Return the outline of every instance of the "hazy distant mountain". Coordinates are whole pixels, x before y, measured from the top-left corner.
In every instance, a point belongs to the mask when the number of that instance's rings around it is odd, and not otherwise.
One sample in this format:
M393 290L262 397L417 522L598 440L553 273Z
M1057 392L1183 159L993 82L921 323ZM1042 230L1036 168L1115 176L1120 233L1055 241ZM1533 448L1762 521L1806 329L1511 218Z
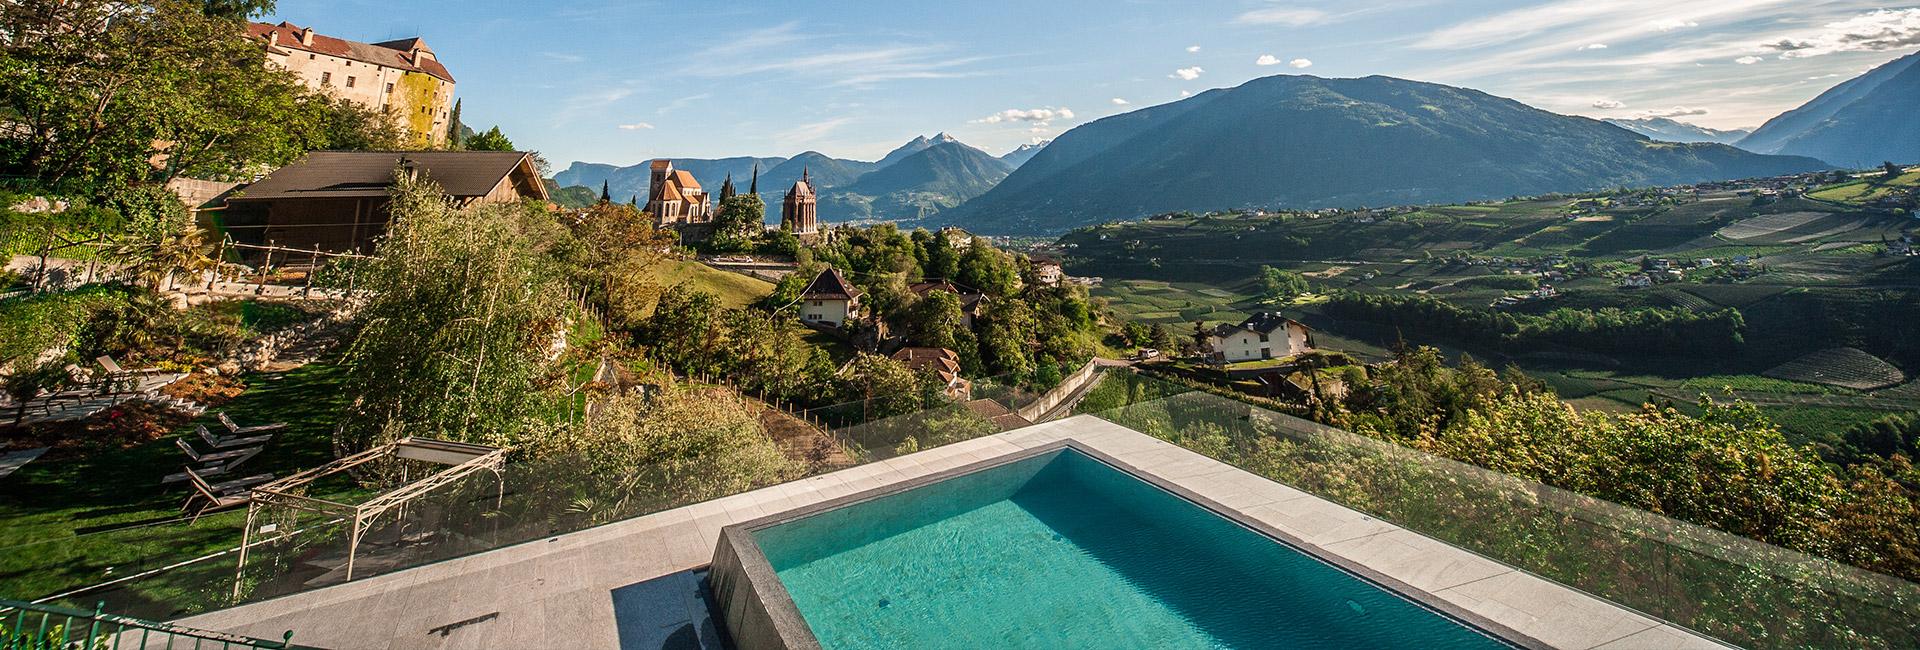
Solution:
M1596 120L1559 115L1474 90L1377 76L1358 79L1275 76L1082 125L1060 136L991 191L941 215L940 221L991 234L1056 232L1087 224L1171 211L1256 207L1313 208L1459 201L1622 186L1648 186L1778 174L1825 168L1814 159L1757 155L1725 145L1661 143Z
M876 169L890 166L908 157L930 148L936 144L958 142L954 137L942 132L930 138L925 136L919 136L891 152L874 164Z
M639 164L625 167L596 163L576 162L554 176L555 182L562 187L575 185L589 187L598 195L603 181L607 182L614 201L625 202L636 196L639 202L645 203L651 179L650 160ZM766 188L765 172L785 162L784 158L733 157L720 159L672 159L676 168L689 171L703 187L716 196L726 176L731 173L742 193L746 190L749 176L756 163L763 172L762 189ZM798 179L798 170L793 176Z
M911 219L940 212L986 192L1012 172L1010 165L976 148L950 139L936 142L931 146L863 176L851 184L830 189L823 198L820 213L824 215L846 215L841 218Z
M817 190L845 185L874 169L876 163L832 158L816 151L807 151L785 161L778 166L768 169L763 168L759 186L764 199L770 204L777 204L794 182L801 178L803 171L807 172Z
M998 159L1017 169L1038 154L1041 149L1048 145L1050 141L1021 145L1007 154L1000 156Z
M1876 166L1887 160L1906 164L1920 161L1920 78L1920 51L1886 64L1831 89L1802 106L1772 119L1738 144L1756 152L1812 156L1837 165L1858 168Z
M1650 117L1637 119L1625 119L1611 118L1602 120L1648 137L1654 140L1666 142L1734 144L1752 133L1749 129L1719 130L1681 122L1667 118Z

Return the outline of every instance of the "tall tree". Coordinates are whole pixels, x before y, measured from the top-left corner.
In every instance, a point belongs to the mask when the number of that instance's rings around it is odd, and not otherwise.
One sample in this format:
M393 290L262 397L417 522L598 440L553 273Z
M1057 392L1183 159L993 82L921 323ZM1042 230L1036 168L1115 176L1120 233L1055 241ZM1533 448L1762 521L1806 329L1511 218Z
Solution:
M187 0L19 0L0 4L0 24L6 25L7 39L0 51L0 108L16 135L0 142L0 165L53 188L77 188L95 194L140 181L179 175L237 174L289 162L312 146L317 127L314 111L302 100L308 93L288 72L263 65L259 45L246 38L236 21L208 14L209 5ZM163 152L164 168L158 170L148 161Z
M497 125L484 132L475 135L465 140L464 145L467 150L478 151L517 151L514 144L502 131Z
M462 107L462 99L456 99L456 103L451 111L447 129L447 145L449 149L462 149L463 132L464 126L461 121Z

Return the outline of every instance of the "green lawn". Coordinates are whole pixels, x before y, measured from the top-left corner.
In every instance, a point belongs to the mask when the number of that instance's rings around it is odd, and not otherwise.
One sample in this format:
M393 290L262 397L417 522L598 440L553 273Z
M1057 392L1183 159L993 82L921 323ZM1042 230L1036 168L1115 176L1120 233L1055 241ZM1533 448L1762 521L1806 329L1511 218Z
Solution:
M717 294L725 306L737 308L749 305L772 292L774 285L765 281L739 274L720 270L693 261L672 261L665 264L660 272L663 283L673 284L683 281L689 281L699 288Z
M161 476L180 470L182 458L170 437L129 449L98 453L88 457L33 463L0 481L0 542L0 597L28 600L229 548L238 542L241 511L209 516L191 526L175 522L187 491L179 485L161 486ZM237 471L242 476L268 472L283 476L330 461L333 420L344 403L340 388L343 372L336 366L315 364L284 373L248 375L249 390L221 408L242 425L289 422L262 454ZM142 582L144 594L162 601L188 597L194 586L160 581ZM197 421L219 431L213 410ZM180 432L193 436L191 424Z

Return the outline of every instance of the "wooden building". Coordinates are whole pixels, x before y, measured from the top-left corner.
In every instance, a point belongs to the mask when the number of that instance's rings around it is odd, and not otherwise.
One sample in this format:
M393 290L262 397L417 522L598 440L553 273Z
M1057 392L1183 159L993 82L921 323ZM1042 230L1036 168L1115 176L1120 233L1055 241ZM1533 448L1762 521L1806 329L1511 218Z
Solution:
M415 174L437 183L458 206L549 198L530 153L463 151L362 152L317 151L228 196L223 224L236 240L246 243L270 243L295 248L315 248L329 252L370 252L388 224L389 193L397 173Z

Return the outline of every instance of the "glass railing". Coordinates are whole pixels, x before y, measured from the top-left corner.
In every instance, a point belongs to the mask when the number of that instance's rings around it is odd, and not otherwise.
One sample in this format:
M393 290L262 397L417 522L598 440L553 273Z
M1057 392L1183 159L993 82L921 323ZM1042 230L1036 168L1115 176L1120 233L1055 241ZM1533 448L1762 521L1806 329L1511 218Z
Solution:
M1741 537L1468 465L1131 372L1113 372L1089 393L1076 410L1174 443L1248 471L1734 645L1755 648L1920 648L1920 585Z
M821 414L787 410L786 416L816 434L801 457L817 452L821 458L798 458L788 449L790 467L777 475L727 476L723 469L691 475L682 460L615 468L583 454L512 458L499 475L482 471L409 501L405 508L374 520L354 554L355 580L590 528L891 457L901 453L998 433L1002 428L963 403L953 402L930 409L879 418L859 403L836 406ZM160 621L345 583L349 525L337 517L277 509L259 510L243 569L237 552L248 515L243 508L207 515L195 523L171 522L85 534L85 545L73 537L23 541L0 551L11 556L0 563L0 596L85 608L104 601L106 610ZM996 389L996 404L1016 409L1022 391ZM75 585L32 579L56 574L93 576ZM363 487L335 485L327 494L376 492Z

